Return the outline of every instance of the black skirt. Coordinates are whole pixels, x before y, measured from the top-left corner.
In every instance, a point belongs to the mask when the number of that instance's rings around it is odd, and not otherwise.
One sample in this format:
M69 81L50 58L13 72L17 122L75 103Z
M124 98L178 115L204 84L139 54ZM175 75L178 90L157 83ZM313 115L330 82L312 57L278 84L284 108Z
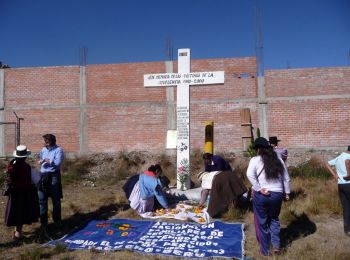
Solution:
M37 222L40 214L39 201L36 187L33 184L30 188L24 189L12 190L10 195L9 195L5 213L5 222L6 226L17 226L25 224L31 224Z

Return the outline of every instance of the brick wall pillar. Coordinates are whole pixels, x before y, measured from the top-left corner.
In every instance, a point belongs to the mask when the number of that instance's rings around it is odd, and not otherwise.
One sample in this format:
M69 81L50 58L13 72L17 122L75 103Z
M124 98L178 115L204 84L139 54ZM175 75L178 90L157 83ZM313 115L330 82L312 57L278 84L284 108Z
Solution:
M166 87L167 108L167 130L176 130L176 113L175 104L174 91L174 87ZM166 69L166 73L173 73L173 62L171 61L166 61L165 64Z
M258 109L259 109L258 113L259 121L259 126L260 132L262 137L268 138L268 134L267 115L267 106L268 104L266 100L265 87L265 81L263 76L259 76L258 78L257 76L258 92L258 100L259 104Z
M5 103L4 90L5 81L4 80L4 69L0 69L0 122L4 122L5 121L4 110ZM5 155L5 125L0 125L0 157L6 156Z
M172 130L176 130L177 126L176 102L175 97L175 87L166 87L166 96L167 116L167 131ZM173 67L173 61L165 61L165 65L166 73L172 73L174 72ZM166 149L166 153L170 155L175 155L176 153L176 149ZM168 140L165 140L164 144L167 144ZM166 138L168 138L168 134L167 133Z
M80 100L79 131L79 152L80 154L87 153L87 125L86 104L86 93L87 89L86 72L86 67L84 66L80 66L79 90L80 94Z

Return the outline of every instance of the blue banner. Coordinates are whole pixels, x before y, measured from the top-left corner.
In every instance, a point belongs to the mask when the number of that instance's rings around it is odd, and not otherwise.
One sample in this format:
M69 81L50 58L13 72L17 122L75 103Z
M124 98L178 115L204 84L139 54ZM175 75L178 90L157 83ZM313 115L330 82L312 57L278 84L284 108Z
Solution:
M91 221L82 229L74 233L68 235L60 239L49 242L48 245L64 244L69 249L89 249L93 248L97 250L127 250L145 253L197 258L208 257L228 257L242 259L244 252L244 241L243 224L231 224L218 221L202 225L193 223L181 223L167 222L143 221L124 219L114 219L103 221Z

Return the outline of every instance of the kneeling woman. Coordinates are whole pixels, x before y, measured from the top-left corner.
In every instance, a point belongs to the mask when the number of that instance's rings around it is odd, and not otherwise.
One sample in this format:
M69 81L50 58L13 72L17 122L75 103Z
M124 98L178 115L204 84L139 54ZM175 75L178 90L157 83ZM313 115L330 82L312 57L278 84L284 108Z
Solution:
M127 195L130 202L130 207L132 208L140 214L147 212L153 211L156 199L163 208L167 208L169 207L167 199L165 194L163 190L163 185L160 180L159 176L162 174L162 170L159 164L149 166L147 171L140 173L138 177L138 181L134 184L130 196ZM128 187L130 191L130 183L128 180L124 187L125 192Z

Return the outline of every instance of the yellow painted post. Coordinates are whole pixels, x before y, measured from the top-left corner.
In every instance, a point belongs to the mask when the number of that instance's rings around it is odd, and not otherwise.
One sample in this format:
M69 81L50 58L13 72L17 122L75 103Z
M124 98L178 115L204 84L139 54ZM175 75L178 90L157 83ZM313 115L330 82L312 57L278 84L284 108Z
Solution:
M209 153L213 154L213 150L214 146L213 147L214 137L214 122L212 121L206 121L205 124L205 140L204 153Z

